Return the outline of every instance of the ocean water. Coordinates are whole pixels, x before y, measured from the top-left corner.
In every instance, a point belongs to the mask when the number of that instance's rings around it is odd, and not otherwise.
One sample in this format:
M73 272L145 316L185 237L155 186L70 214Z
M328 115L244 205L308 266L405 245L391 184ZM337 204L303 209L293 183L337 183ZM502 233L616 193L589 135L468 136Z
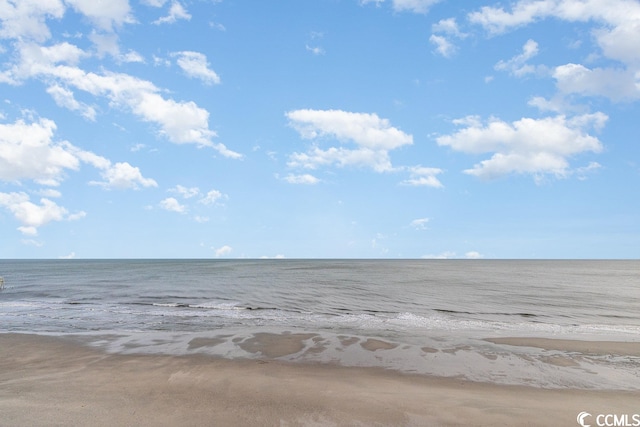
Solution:
M6 282L0 293L0 331L69 336L109 352L179 354L204 353L226 358L275 358L287 361L381 367L405 372L465 378L469 380L559 388L640 389L640 357L635 355L593 354L491 343L488 338L527 337L605 341L640 342L640 261L404 260L0 260L0 274ZM291 351L274 351L269 348L293 344Z

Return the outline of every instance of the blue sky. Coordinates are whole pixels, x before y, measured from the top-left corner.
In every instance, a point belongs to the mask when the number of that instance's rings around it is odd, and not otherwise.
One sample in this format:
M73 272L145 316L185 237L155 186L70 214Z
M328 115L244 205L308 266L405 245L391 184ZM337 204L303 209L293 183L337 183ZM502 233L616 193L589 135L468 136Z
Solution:
M640 1L633 0L540 0L455 2L450 0L291 0L269 1L205 0L0 0L0 257L7 258L551 258L640 258Z

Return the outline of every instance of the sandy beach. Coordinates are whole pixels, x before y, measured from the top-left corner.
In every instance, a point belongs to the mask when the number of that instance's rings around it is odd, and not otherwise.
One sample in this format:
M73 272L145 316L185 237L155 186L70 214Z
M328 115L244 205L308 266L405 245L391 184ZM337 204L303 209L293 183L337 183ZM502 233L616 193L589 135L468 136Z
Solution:
M483 426L508 425L575 426L577 414L585 410L591 414L634 414L640 412L638 392L558 389L554 390L476 383L456 379L402 374L386 370L370 368L347 368L331 365L288 363L272 360L229 360L203 355L176 356L108 354L62 338L14 334L0 334L0 410L2 426L208 426L216 425L311 426L437 426L460 425ZM589 343L591 351L606 352L611 343ZM534 341L530 344L562 346L563 340ZM513 345L527 345L525 339L513 340ZM636 351L638 345L631 344L629 351ZM575 342L563 342L568 346L576 347Z

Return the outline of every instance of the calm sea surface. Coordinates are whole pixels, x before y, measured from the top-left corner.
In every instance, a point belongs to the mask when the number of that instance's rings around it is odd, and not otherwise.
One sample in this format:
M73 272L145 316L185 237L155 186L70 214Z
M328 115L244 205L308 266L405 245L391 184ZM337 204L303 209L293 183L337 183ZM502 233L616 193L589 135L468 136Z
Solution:
M196 337L225 338L224 345L196 349L227 357L246 357L236 344L256 333L313 333L325 340L323 347L338 350L295 356L308 359L358 365L375 364L412 371L441 374L461 374L476 380L473 366L462 369L459 364L474 364L477 354L495 365L507 353L481 340L490 337L539 337L596 340L640 341L640 261L404 260L0 260L0 273L6 284L0 295L0 331L79 336L110 351L131 352L189 353L194 349L188 345ZM370 338L397 344L399 349L386 359L376 350L376 357L346 352L344 337ZM435 361L433 354L442 356L437 363L408 362L420 355L428 362ZM626 360L629 369L639 369L638 360ZM628 378L640 385L640 377ZM620 366L610 366L619 374Z

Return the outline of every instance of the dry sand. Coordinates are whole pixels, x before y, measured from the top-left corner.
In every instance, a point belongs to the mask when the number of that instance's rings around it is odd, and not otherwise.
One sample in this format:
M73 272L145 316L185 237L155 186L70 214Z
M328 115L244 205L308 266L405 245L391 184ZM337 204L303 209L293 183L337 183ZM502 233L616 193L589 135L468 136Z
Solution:
M512 426L527 425L554 426L575 426L578 412L632 414L640 412L639 392L568 390L547 390L523 387L473 383L455 379L405 375L373 368L347 368L323 365L288 364L261 360L227 360L205 356L162 356L106 354L59 338L0 333L0 426L331 426L416 425Z

